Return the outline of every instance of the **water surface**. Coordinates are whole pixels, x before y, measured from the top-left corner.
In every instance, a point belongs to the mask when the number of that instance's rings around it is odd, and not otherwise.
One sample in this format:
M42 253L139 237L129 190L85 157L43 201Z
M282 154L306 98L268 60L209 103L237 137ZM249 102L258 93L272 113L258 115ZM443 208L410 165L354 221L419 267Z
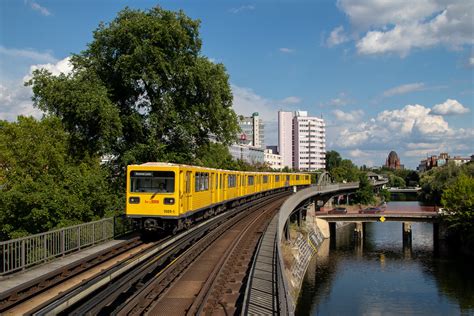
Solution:
M353 226L338 231L335 245L331 249L329 240L325 241L317 254L312 260L305 276L296 311L296 315L474 315L474 275L473 262L451 253L444 248L433 249L432 224L426 223L413 223L412 247L402 245L402 223L386 222L384 223L367 223L364 243L355 243L352 234ZM412 211L419 204L416 202L407 202L403 205L392 202L387 206L401 208L405 205Z

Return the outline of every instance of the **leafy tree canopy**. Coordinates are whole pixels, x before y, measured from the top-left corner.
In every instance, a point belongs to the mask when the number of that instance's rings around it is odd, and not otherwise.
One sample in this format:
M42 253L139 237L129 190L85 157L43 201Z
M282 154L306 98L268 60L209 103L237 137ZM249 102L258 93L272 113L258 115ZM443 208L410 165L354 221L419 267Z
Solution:
M329 173L330 172L336 167L340 166L342 159L340 155L337 151L332 150L327 152L326 153L326 169Z
M71 140L85 146L92 153L110 152L123 165L151 161L195 162L201 147L208 146L212 138L224 144L234 141L238 128L236 115L232 109L232 96L226 71L222 64L214 64L201 54L201 40L199 36L199 21L189 18L182 12L167 11L157 6L147 11L128 9L122 10L114 20L106 24L102 23L93 33L93 40L85 51L73 56L72 61L74 68L72 74L55 77L44 71L35 72L30 84L35 94L35 105L50 114L60 117L66 131L72 135Z
M443 192L441 200L442 204L446 209L446 213L443 218L448 224L449 229L458 233L462 243L468 245L471 250L474 245L474 177L463 173L456 177L455 181L448 185Z
M56 118L48 118L38 121L32 118L19 117L18 122L12 123L0 120L0 240L19 237L24 235L42 232L53 228L100 218L108 212L115 210L118 204L118 197L111 192L107 179L107 174L97 161L92 159L80 162L71 161L68 151L68 134L62 129L60 121Z

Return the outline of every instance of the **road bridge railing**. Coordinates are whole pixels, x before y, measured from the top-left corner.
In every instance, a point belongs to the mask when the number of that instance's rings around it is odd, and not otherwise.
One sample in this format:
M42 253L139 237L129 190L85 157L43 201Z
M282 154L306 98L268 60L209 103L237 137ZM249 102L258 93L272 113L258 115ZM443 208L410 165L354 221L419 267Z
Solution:
M123 216L115 217L106 218L96 221L54 230L42 233L11 240L0 242L0 276L26 270L38 265L80 250L85 248L106 242L130 230L130 227Z

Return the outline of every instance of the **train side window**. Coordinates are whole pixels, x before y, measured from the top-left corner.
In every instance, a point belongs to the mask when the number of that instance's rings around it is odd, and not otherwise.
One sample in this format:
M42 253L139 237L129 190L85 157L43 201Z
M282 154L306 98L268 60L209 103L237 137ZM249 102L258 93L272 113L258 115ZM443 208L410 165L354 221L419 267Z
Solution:
M276 175L275 178L275 182L279 182L280 181L279 176L280 175Z
M248 176L248 183L249 187L250 185L254 185L254 176Z
M288 174L286 177L287 182L288 181L290 180L290 176Z
M186 174L186 193L190 193L191 191L191 176L192 172L191 171L187 171Z
M236 175L228 175L228 187L231 188L236 186Z
M263 177L263 181L264 185L266 183L268 183L268 175L264 175Z
M298 174L296 177L296 180L300 180L298 179L300 178Z
M195 177L195 192L204 191L209 189L209 173L196 172Z
M219 181L220 189L224 188L223 187L223 176L221 173L219 177L220 177L220 183Z

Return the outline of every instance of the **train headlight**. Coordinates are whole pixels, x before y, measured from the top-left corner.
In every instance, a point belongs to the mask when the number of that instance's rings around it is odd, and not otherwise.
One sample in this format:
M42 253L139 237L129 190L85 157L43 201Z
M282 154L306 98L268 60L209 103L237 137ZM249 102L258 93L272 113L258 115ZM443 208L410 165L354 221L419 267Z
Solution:
M138 197L130 197L129 199L129 203L132 204L139 204L140 202L140 198Z
M164 200L164 204L169 205L173 205L175 203L175 199L173 198L165 198Z

